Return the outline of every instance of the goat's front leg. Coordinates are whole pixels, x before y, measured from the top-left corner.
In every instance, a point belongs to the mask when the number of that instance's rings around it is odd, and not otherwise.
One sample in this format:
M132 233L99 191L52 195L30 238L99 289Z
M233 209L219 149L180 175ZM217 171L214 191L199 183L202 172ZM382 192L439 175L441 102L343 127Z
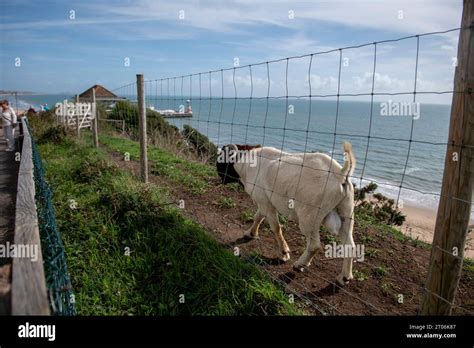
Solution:
M284 238L282 231L281 226L278 219L278 213L275 211L268 214L267 217L268 222L278 244L282 255L280 258L284 263L290 259L290 250L286 241Z
M249 230L245 231L244 233L244 237L247 238L253 239L258 238L259 228L260 224L262 223L265 218L265 216L261 213L259 209L258 209L254 217L253 223Z

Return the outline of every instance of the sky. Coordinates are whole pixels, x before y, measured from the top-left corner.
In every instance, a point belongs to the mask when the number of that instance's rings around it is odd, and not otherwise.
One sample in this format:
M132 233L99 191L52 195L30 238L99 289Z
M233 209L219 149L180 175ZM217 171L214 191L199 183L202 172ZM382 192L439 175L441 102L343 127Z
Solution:
M203 94L232 96L264 96L269 92L272 96L293 95L352 93L370 93L373 85L375 92L412 92L416 81L416 91L451 91L459 31L419 37L418 48L416 38L315 55L273 63L247 68L248 64L327 51L333 49L460 27L462 0L347 0L279 1L245 0L229 1L195 0L51 1L3 0L0 15L0 89L31 91L45 93L79 93L96 83L112 90L135 81L137 73L144 74L146 81L203 72L200 83L198 77L171 80L171 91L174 87L197 94L200 86ZM450 103L451 95L427 95L427 102ZM166 90L168 86L156 83L149 88ZM237 63L241 68L220 73L219 69L235 67ZM209 70L219 70L209 76Z

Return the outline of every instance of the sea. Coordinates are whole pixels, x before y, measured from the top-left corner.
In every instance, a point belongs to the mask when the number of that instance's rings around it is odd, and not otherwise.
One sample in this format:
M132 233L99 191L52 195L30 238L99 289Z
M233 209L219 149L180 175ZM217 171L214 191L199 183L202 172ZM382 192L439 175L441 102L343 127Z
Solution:
M436 209L438 205L447 145L450 111L450 105L434 104L419 104L418 115L387 115L381 111L384 106L381 102L293 99L239 98L191 99L193 118L168 118L169 122L181 128L187 124L197 129L218 146L234 143L241 144L259 144L263 146L271 146L289 152L322 152L334 157L339 163L343 162L342 141L350 141L358 163L352 180L358 187L374 181L378 186L378 191L404 204ZM68 95L19 95L16 102L19 108L37 107L46 103L50 106L72 97ZM146 106L158 109L179 109L189 97L149 98Z

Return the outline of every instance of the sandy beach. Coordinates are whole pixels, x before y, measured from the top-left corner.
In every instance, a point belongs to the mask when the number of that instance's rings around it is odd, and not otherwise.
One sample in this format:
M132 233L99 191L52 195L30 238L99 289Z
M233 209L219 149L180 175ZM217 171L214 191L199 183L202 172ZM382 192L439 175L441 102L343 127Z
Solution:
M406 216L406 221L400 228L403 233L411 237L432 244L436 218L436 211L429 209L405 204L402 211ZM466 244L465 257L472 259L474 259L474 234L469 232ZM474 225L474 221L471 219L470 226Z

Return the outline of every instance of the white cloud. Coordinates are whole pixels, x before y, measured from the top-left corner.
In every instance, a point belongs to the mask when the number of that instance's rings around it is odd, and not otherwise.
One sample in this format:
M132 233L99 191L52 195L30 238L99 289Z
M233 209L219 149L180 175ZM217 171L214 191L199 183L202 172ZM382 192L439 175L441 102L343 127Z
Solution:
M286 1L240 0L222 2L214 1L199 1L187 0L176 3L167 1L145 0L137 0L125 5L102 6L100 11L139 20L148 19L171 21L178 20L179 10L184 11L185 17L182 22L193 27L222 32L223 31L242 30L241 25L269 24L284 27L300 27L305 20L316 22L325 21L347 26L352 26L406 33L415 33L446 29L459 26L462 6L462 1L444 0L386 0L382 1L372 0L295 1L291 2ZM295 14L295 19L290 19L288 13L291 9ZM403 19L398 18L402 10Z
M353 81L356 88L360 90L366 91L371 88L373 80L376 90L380 90L386 92L391 92L395 91L400 92L409 90L409 82L405 80L401 80L397 78L384 74L375 73L375 79L373 73L367 72L362 76L354 76Z
M338 81L339 80L335 77L331 76L323 77L315 74L311 74L311 87L312 91L324 91L325 94L331 94L337 91Z
M128 49L128 41L181 40L197 39L194 47L203 50L202 45L209 34L215 35L224 44L238 49L241 65L285 57L317 52L363 42L355 42L350 33L359 29L357 38L366 37L369 42L373 32L389 39L405 35L448 29L459 26L462 7L462 0L347 0L291 1L236 0L231 1L187 0L172 2L164 0L137 0L110 2L102 0L77 2L77 18L73 21L68 19L16 20L7 19L0 22L0 31L5 32L10 42L51 40L51 44L74 32L93 34L98 38L117 42L116 46L96 44L93 39L86 52L110 59L122 60L123 51ZM377 89L390 91L409 90L413 88L413 61L412 52L403 50L394 42L378 46L377 72L375 76ZM452 32L423 47L425 56L430 58L423 61L422 68L427 78L419 78L419 87L432 89L448 78L447 74L436 76L436 66L456 55L458 32ZM372 50L366 49L344 51L350 57L351 69L344 70L342 86L366 92L371 85ZM312 91L322 94L332 94L337 88L337 70L333 70L337 57L322 55L315 58L311 73ZM226 61L226 52L219 52L212 57L204 57L200 62L193 61L192 55L183 57L181 70L176 74L185 74L198 71L206 64L203 70L232 66L232 56ZM308 62L303 60L292 60L290 66L289 94L308 94ZM160 50L160 46L144 45L142 55L131 54L133 61L145 62L151 67L174 55ZM271 91L278 94L285 88L284 68L271 65ZM267 87L266 72L263 68L253 79L253 86L264 95ZM239 89L248 89L250 85L249 76L239 76L235 79ZM294 11L295 19L288 19L288 10ZM179 20L180 10L184 10L184 19ZM174 73L171 63L170 68L165 75ZM398 19L399 11L403 11L403 19ZM48 35L43 35L42 30L48 30ZM424 46L428 37L423 37ZM69 53L76 49L69 47Z
M347 27L355 27L382 30L389 32L419 33L459 27L462 8L462 0L386 0L382 1L372 0L293 1L239 0L221 2L208 0L185 0L178 3L165 0L133 0L126 3L82 3L86 13L100 14L94 17L81 17L79 12L76 20L56 20L24 21L0 24L3 30L34 28L39 29L57 27L68 25L103 25L121 23L153 22L157 24L156 31L163 29L160 23L171 23L218 32L232 32L251 31L253 25L263 24L296 29L300 29L310 23L328 22ZM296 18L289 20L288 11L293 10ZM184 19L179 19L180 11L184 11ZM403 11L403 19L399 19L399 11Z

